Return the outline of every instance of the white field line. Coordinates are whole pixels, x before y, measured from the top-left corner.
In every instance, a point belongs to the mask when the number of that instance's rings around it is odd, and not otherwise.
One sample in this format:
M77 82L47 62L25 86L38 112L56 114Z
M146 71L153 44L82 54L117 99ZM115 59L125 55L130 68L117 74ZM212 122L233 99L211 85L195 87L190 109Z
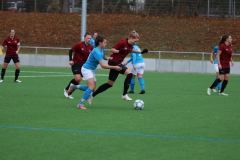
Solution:
M20 73L19 77L62 77L69 76L73 76L73 75L72 73L60 72L44 72L32 71L20 71ZM48 74L59 74L57 75L43 75L29 76L21 76L21 74L22 72L33 73ZM108 76L108 74L96 74L96 76ZM14 75L12 76L3 76L6 77L15 77ZM9 72L16 72L14 71L6 71Z

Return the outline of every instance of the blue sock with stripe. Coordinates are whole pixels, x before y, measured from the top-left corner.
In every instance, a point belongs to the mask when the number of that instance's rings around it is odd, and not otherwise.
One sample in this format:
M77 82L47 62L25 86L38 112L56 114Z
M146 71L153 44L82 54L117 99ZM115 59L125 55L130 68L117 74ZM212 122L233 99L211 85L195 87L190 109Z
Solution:
M79 104L84 104L84 103L89 97L92 92L93 91L89 88L87 88L87 89L84 93L82 98Z
M141 90L145 90L145 83L143 78L138 78L140 84Z
M130 87L131 91L134 91L135 82L135 78L132 78L131 81Z
M87 85L74 85L74 90L77 89L84 91L86 91L88 87Z

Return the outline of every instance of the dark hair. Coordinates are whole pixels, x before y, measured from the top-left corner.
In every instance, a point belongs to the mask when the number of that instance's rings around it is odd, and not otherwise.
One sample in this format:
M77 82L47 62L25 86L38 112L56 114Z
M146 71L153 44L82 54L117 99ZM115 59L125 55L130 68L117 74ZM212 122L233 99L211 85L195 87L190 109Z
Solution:
M223 35L220 41L219 44L220 46L222 43L226 43L225 42L229 37L231 35L224 35L224 37Z
M88 32L86 32L84 36L85 37L89 35L91 36L92 35Z
M95 42L95 46L97 47L98 46L100 42L102 42L107 38L105 38L101 36L97 36Z
M94 31L92 35L93 35L98 32Z

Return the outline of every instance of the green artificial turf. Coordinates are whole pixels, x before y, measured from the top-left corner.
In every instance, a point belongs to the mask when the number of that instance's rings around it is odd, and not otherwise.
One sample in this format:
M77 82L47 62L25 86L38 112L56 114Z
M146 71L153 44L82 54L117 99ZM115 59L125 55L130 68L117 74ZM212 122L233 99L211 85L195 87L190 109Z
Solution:
M60 68L22 67L19 79L23 83L13 83L15 67L10 66L6 72L4 82L0 84L0 160L14 160L18 159L31 160L55 160L77 159L90 160L147 160L152 159L156 160L163 159L171 160L175 159L182 160L193 159L200 160L204 159L213 160L237 160L240 156L240 103L239 99L240 89L239 76L232 74L225 92L230 96L220 96L215 92L210 96L205 92L215 79L215 74L162 73L145 71L144 76L146 87L146 94L142 95L138 94L140 90L139 83L136 79L135 94L128 95L134 100L139 99L144 100L145 106L143 110L134 110L132 101L123 101L121 97L123 89L124 76L120 75L112 88L95 97L91 106L86 102L87 111L75 108L84 92L77 90L73 93L73 100L64 97L63 90L73 77L70 68ZM108 70L97 70L97 87L107 81ZM84 80L81 84L85 84Z

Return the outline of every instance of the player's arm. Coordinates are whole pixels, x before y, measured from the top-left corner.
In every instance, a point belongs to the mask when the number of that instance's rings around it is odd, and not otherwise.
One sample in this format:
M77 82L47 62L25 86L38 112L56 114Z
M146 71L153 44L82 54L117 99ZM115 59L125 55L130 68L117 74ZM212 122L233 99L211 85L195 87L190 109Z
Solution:
M123 69L122 68L118 66L110 66L105 64L103 60L99 61L100 66L105 69L114 69L119 71Z
M222 68L220 61L220 56L222 52L221 50L218 50L217 56L218 64L219 69L223 69Z
M18 54L20 50L20 41L17 45L17 49L16 54Z
M71 48L69 51L69 64L71 65L75 64L74 63L72 59L72 54L73 52Z
M234 62L231 56L230 63L231 61L231 66L234 66Z
M143 51L135 50L133 48L132 52L139 54L141 54L148 53L148 49L144 49Z
M210 62L213 63L213 56L214 52L211 52L210 57Z

